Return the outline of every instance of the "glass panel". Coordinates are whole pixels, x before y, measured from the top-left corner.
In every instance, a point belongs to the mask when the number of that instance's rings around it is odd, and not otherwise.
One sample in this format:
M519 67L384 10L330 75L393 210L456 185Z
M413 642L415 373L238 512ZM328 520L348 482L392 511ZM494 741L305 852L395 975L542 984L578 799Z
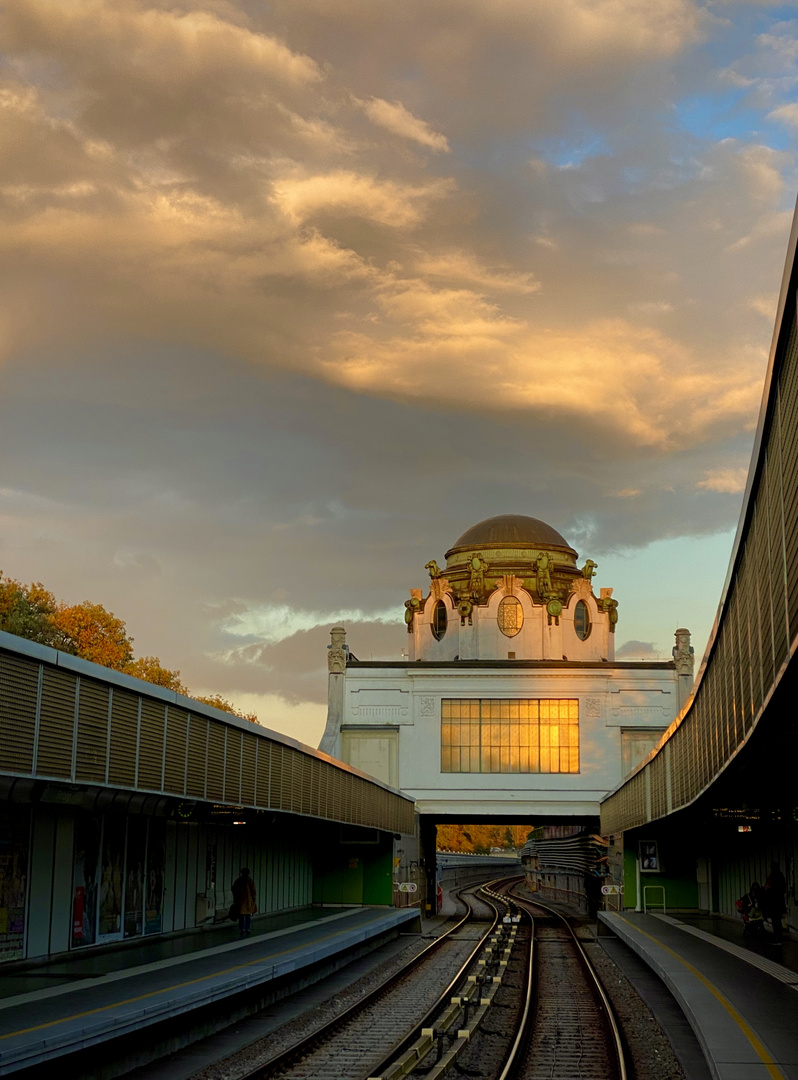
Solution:
M129 937L143 934L143 885L147 820L143 818L131 817L128 821L127 850L124 903L124 936Z
M583 600L578 600L574 613L574 625L575 631L580 640L584 640L589 636L590 628L590 623L589 614L587 606Z
M436 603L432 613L432 632L435 638L439 640L445 635L447 628L447 611L445 602L439 600Z
M447 719L441 725L441 772L485 772L500 773L536 771L554 772L578 771L579 738L578 699L443 699L441 715Z
M165 851L165 821L151 818L149 825L147 851L147 875L145 917L145 934L160 933L162 929L162 908L164 885Z
M125 832L125 819L108 815L105 819L104 824L102 850L102 863L99 901L98 938L118 936L122 930L122 903Z
M96 941L101 819L98 815L78 814L75 824L75 839L73 885L73 911L72 948L92 944Z

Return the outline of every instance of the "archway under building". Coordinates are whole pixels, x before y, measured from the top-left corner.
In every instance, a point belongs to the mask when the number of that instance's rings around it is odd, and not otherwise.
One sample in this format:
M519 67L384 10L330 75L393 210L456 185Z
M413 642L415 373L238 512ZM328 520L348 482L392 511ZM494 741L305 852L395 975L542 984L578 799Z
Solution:
M584 914L594 914L599 904L602 880L608 873L607 840L600 836L599 816L587 814L582 817L540 815L524 819L516 815L478 815L466 822L458 815L428 815L419 816L420 863L425 875L426 906L431 912L439 908L446 882L461 885L492 875L494 866L497 877L523 875L527 889L544 900L557 903ZM467 858L456 864L457 856L475 856L473 870L469 875L463 866ZM452 874L453 859L458 871ZM517 858L515 866L509 861Z

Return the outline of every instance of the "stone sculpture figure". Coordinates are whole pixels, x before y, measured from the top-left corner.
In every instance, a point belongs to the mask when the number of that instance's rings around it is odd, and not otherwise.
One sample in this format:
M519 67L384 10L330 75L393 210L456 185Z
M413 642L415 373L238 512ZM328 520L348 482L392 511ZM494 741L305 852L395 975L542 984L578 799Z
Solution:
M442 571L434 559L424 565L429 572L430 578L435 579L440 576Z
M345 644L346 632L345 628L337 626L332 628L330 633L331 639L331 643L328 647L328 672L336 674L341 674L345 672L348 649Z
M591 559L588 559L581 571L583 577L589 581L595 576L595 572L598 566L598 564Z
M411 595L411 599L404 601L406 610L404 617L407 627L408 633L412 633L413 621L416 614L420 612L422 605L420 597L416 595ZM415 593L416 589L411 592Z
M484 578L488 568L488 562L478 553L472 557L469 564L470 568L469 592L473 598L481 599L484 593Z
M613 588L602 588L600 592L600 597L597 603L598 608L609 615L609 631L614 634L618 619L618 601L612 598Z
M550 555L545 552L539 552L535 562L535 566L537 574L538 590L539 595L543 598L552 593L552 589L551 570L553 565L553 561Z
M687 675L692 676L694 671L694 650L690 643L691 637L690 631L684 628L680 628L675 631L675 636L676 644L672 651L677 673L679 675Z

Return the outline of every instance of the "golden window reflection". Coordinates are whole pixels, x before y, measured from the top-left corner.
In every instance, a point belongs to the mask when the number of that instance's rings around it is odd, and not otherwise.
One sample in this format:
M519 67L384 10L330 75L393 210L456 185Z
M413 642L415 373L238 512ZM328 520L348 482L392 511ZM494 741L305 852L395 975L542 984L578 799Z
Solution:
M579 773L579 716L578 699L444 699L441 703L441 771L455 773L474 772L493 773Z

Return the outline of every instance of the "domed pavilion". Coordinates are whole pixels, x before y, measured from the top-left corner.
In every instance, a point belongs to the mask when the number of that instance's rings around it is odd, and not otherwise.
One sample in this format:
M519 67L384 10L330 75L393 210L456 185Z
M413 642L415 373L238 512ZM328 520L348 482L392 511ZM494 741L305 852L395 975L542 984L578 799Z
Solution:
M655 745L687 699L692 682L692 654L687 630L678 630L673 658L639 661L614 659L618 606L611 587L593 587L600 566L589 557L580 565L578 553L555 527L532 516L509 514L485 519L465 530L446 552L442 564L432 557L424 566L425 584L412 587L403 605L407 647L397 659L360 661L355 655L369 656L371 643L334 626L328 651L328 720L320 749L414 796L419 813L431 821L479 822L493 819L596 823L600 799L620 782Z

